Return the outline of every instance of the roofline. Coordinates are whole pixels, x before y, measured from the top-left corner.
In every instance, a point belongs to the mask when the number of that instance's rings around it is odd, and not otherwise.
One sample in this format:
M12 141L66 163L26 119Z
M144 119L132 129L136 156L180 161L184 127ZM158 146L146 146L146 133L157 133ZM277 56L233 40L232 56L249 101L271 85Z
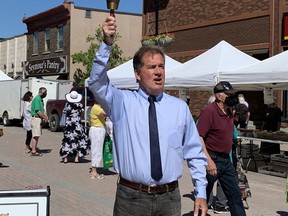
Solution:
M87 10L94 11L103 12L107 12L108 15L110 11L108 10L100 9L85 7L78 6L74 6L75 9ZM122 14L129 15L142 16L142 13L132 13L126 12L116 11L116 14Z

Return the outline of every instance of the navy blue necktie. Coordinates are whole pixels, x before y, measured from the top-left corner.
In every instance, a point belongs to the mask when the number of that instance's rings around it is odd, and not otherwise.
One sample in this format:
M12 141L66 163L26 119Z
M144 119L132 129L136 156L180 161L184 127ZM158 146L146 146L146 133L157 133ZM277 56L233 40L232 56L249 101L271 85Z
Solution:
M155 101L155 97L151 96L149 96L148 100L150 104L149 109L149 126L150 144L150 148L151 168L151 176L154 180L159 181L162 177L162 170L161 159L159 143L159 139L157 123L156 112L154 101Z

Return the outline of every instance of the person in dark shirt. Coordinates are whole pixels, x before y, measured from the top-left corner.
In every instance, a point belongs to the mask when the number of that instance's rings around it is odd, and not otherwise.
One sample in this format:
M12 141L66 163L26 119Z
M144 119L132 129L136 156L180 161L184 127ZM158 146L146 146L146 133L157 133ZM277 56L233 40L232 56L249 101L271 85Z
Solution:
M261 130L265 129L269 132L274 132L280 130L281 123L281 119L283 114L282 110L278 107L276 105L274 101L272 104L268 105L268 107L266 110L264 119Z
M209 197L215 183L218 179L227 198L230 211L231 216L247 216L242 201L242 197L237 178L236 172L230 159L229 153L231 153L234 127L232 108L238 103L238 99L235 96L235 91L230 83L226 81L222 81L214 86L215 102L208 105L202 110L198 121L197 128L204 147L205 154L208 159L207 173L206 177L208 181L208 184L206 189L207 197ZM217 212L225 212L225 209L217 209Z
M275 100L273 103L269 104L265 112L264 120L262 124L261 130L267 130L267 132L275 132L280 130L281 124L281 119L283 114L282 110L278 107L276 105ZM260 151L263 155L263 153L274 154L279 154L280 152L280 144L265 142L261 142Z
M239 125L241 129L242 128L247 129L247 126L249 121L250 115L249 106L247 102L246 102L244 97L243 94L239 94L238 97L239 103L234 106L233 109L234 120L234 124L236 127L236 129Z

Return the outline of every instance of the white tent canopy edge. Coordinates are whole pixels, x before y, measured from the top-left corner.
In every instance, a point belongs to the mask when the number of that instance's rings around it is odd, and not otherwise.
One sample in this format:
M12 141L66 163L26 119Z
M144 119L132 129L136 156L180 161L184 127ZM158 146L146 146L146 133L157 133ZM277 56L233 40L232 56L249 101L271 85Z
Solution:
M212 88L215 84L222 80L220 74L233 69L239 68L259 62L260 61L234 47L225 41L223 40L210 49L198 56L186 62L180 66L175 68L170 71L170 76L166 80L165 88L178 87L184 87L193 89L198 90L208 90Z

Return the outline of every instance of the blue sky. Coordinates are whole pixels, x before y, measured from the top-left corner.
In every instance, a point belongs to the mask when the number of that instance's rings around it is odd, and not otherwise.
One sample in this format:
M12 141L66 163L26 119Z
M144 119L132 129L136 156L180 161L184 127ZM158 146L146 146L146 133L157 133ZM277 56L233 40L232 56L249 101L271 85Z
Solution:
M62 4L65 0L1 0L0 25L0 38L7 38L26 33L27 29L25 24L21 21L25 15L28 17L32 16ZM142 13L142 9L143 5L142 0L121 0L117 11L125 12L138 13ZM106 0L72 0L76 6L86 7L98 9L107 9Z

